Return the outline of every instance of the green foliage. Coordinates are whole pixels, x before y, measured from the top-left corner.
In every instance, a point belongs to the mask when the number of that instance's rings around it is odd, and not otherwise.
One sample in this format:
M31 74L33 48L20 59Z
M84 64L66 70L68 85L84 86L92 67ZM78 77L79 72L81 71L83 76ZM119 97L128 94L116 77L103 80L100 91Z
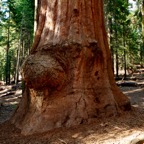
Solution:
M25 29L33 30L34 13L34 0L9 0L9 6L10 10L12 13L12 15L11 16L14 21L19 28L22 27Z
M106 22L109 35L110 47L111 49L114 62L112 63L116 64L113 66L120 67L129 67L129 65L134 65L134 63L138 63L141 64L143 55L142 54L143 49L142 48L143 44L142 35L142 27L141 25L142 19L139 8L142 0L139 0L137 3L137 10L135 11L130 10L130 2L129 4L127 0L105 0L105 8Z
M19 67L20 67L24 58L28 55L28 50L30 49L32 42L33 38L33 34L34 14L34 0L4 0L0 1L0 63L0 80L4 80L8 77L6 73L9 73L11 79L14 80L16 72L16 64L19 57L19 65L18 63ZM18 50L20 51L19 56L18 55Z

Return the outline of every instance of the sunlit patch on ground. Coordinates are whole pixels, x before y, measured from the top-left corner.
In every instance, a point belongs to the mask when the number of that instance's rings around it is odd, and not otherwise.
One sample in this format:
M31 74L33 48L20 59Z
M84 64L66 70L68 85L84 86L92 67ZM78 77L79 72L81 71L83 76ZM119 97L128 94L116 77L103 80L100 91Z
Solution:
M15 110L22 96L22 90L18 89L14 91L10 88L12 87L10 86L5 87L3 86L4 89L0 91L0 105L1 103L0 110L0 123L1 123L9 119Z
M121 89L125 95L126 94L129 98L130 100L132 105L135 107L139 108L144 109L144 88L138 87L121 87Z

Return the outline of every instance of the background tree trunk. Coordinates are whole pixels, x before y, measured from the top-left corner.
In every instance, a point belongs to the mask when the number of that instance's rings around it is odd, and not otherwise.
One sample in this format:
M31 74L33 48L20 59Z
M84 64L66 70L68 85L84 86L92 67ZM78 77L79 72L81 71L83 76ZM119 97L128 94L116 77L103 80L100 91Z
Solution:
M15 125L21 129L23 134L30 134L38 132L43 132L54 128L63 127L69 127L71 126L89 122L93 119L105 116L111 116L116 115L123 110L130 110L130 103L127 97L123 95L116 85L114 80L114 76L112 70L112 64L109 47L108 48L107 35L105 29L103 15L103 4L102 0L93 0L89 1L79 0L52 0L54 1L46 0L41 0L39 3L39 16L37 29L32 50L30 55L24 63L22 72L25 83L25 88L21 102L14 115L12 121Z
M22 29L21 27L20 33L18 46L17 51L17 60L15 74L15 84L18 84L19 78L19 71L20 67L19 69L20 65L20 55L22 44L21 46L22 40Z
M142 38L143 42L141 48L141 62L143 66L144 53L144 0L142 0L142 11L141 9L142 13Z
M37 17L38 11L38 0L35 0L35 4L34 17L34 36L37 28L37 19L38 15Z
M10 25L8 20L7 34L7 42L6 55L6 70L5 68L6 72L5 71L6 75L5 78L6 76L6 85L9 85L10 83L10 58L9 54L10 44Z

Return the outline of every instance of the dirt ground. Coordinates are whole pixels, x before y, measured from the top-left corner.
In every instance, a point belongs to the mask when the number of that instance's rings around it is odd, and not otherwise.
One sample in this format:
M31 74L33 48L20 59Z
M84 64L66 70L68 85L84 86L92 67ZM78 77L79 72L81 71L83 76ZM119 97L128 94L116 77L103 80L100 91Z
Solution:
M19 103L21 96L21 90L17 90L13 92L10 87L8 87L4 90L0 90L0 105L1 103L0 110L0 144L144 144L144 91L144 87L141 85L133 87L120 87L121 89L130 99L133 107L131 112L126 112L123 114L112 118L95 120L92 124L82 125L70 128L63 128L57 129L44 133L27 136L25 136L21 135L20 130L11 125L8 120L11 116L16 108L18 103Z

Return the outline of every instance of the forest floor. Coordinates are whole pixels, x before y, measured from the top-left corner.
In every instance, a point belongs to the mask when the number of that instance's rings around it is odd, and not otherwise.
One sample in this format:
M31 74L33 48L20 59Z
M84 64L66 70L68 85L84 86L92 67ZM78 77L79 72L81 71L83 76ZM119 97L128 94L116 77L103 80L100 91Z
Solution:
M16 86L0 86L0 105L1 103L0 110L0 144L144 144L144 74L142 73L136 76L138 77L133 81L130 80L126 81L119 81L117 82L123 92L128 96L131 101L132 106L132 111L123 113L124 114L106 119L98 119L94 122L90 124L77 126L70 128L61 128L46 132L47 133L36 134L28 136L24 136L20 134L20 130L14 127L8 120L11 116L15 110L21 98L21 90Z

